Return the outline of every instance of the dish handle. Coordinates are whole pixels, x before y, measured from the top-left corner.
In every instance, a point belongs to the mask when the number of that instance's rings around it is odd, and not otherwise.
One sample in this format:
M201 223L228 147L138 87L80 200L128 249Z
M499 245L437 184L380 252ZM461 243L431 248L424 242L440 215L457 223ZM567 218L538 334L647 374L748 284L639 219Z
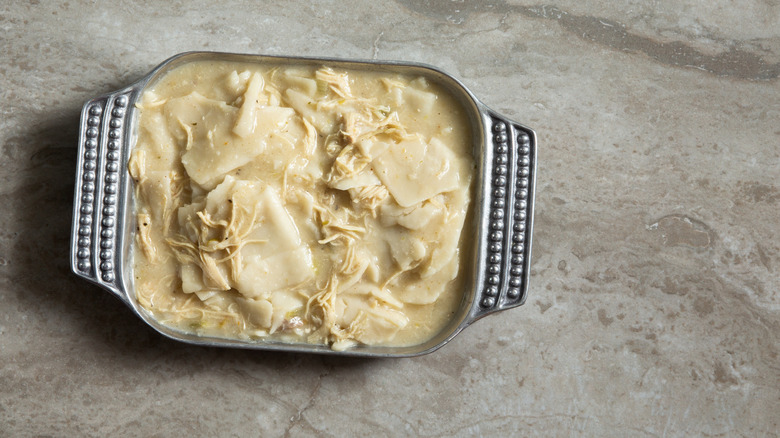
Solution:
M121 231L122 219L120 198L125 196L127 173L123 171L122 156L126 151L126 139L129 135L130 105L133 89L129 88L90 100L83 107L81 117L78 150L78 164L76 177L74 207L70 250L71 268L78 275L110 291L124 302L128 300L123 291L121 280L121 253L123 235Z
M481 259L476 301L472 309L471 317L475 320L490 313L522 305L526 299L528 287L532 238L536 167L537 145L535 132L529 128L506 118L486 108L484 113L487 136L484 194L484 208L487 212L483 217L480 247L484 255Z

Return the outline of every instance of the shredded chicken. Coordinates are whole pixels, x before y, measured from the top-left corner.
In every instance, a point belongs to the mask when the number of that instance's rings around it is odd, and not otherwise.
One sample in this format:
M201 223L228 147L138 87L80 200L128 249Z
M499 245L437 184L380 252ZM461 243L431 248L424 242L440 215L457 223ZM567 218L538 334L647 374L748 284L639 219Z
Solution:
M140 184L144 182L146 178L146 151L139 149L132 151L128 163L128 169L131 176L136 183Z
M322 245L341 239L345 242L353 241L361 238L366 231L365 227L350 225L348 219L342 215L338 215L332 210L322 205L314 205L314 211L317 216L318 222L320 225L320 233L324 237L317 242Z
M342 149L334 161L333 166L329 175L329 182L335 182L355 175L362 170L371 162L370 158L362 154L358 148L352 145L350 145Z
M327 83L331 91L343 98L353 98L349 83L349 78L347 73L337 73L332 69L328 67L324 67L316 71L315 75L316 79Z
M147 213L142 212L137 214L136 218L138 226L137 227L137 241L145 256L152 262L156 262L158 258L158 252L152 240L150 235L152 228L152 222L151 215Z
M389 194L387 188L383 185L375 185L348 189L354 203L360 204L364 208L368 210L373 217L377 217L377 208L388 198Z

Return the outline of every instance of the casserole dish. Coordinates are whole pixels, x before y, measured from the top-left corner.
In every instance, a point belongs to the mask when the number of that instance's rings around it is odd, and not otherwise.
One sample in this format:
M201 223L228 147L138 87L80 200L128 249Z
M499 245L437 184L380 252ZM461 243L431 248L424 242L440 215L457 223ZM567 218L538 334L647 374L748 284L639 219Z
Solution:
M409 63L344 60L320 58L296 58L205 52L192 52L177 55L167 60L139 81L123 89L88 101L82 109L70 258L73 271L78 275L106 289L125 303L146 323L164 335L177 340L199 345L384 357L411 356L432 352L446 343L468 325L487 314L521 305L525 301L528 289L536 166L536 135L531 129L503 117L488 108L457 80L443 72L427 65ZM301 342L288 342L277 338L247 339L229 338L187 331L164 323L139 302L137 277L134 273L134 242L137 235L135 209L138 202L129 166L132 154L139 140L139 119L143 95L168 74L178 68L198 62L227 62L275 66L279 65L305 67L326 65L330 68L420 77L447 93L463 112L467 121L474 170L467 221L460 240L460 287L462 295L443 328L426 341L412 345L360 345L337 352L327 345Z

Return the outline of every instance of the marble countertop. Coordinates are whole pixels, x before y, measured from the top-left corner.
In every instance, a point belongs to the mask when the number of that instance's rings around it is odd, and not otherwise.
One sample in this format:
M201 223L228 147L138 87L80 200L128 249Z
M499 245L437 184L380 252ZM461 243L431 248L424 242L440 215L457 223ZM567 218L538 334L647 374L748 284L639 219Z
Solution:
M115 5L73 0L66 2L6 2L0 9L0 372L0 435L9 436L518 436L777 436L780 426L780 128L780 6L776 0L619 2L551 0L546 4L522 1L250 2L172 2L153 8L129 1ZM485 104L535 129L540 142L531 287L526 305L479 320L437 353L414 359L376 360L199 348L163 339L107 293L79 279L69 271L68 252L79 114L83 101L130 83L174 53L203 50L418 61L436 65L462 80Z

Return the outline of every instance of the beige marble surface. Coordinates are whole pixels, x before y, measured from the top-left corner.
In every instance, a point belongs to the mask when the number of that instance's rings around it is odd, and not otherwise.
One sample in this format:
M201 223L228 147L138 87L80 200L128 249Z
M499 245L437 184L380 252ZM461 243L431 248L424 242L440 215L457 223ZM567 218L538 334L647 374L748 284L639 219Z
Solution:
M780 429L780 266L780 3L776 0L712 1L575 1L571 0L468 2L449 1L321 2L163 2L156 8L142 2L71 2L2 2L0 10L0 436L693 436L777 436ZM160 61L178 52L196 49L421 61L439 66L462 80L488 105L538 130L540 147L534 256L530 294L526 306L482 319L433 355L401 360L369 360L198 348L165 340L141 323L116 299L71 275L67 257L79 111L84 100L134 81Z

